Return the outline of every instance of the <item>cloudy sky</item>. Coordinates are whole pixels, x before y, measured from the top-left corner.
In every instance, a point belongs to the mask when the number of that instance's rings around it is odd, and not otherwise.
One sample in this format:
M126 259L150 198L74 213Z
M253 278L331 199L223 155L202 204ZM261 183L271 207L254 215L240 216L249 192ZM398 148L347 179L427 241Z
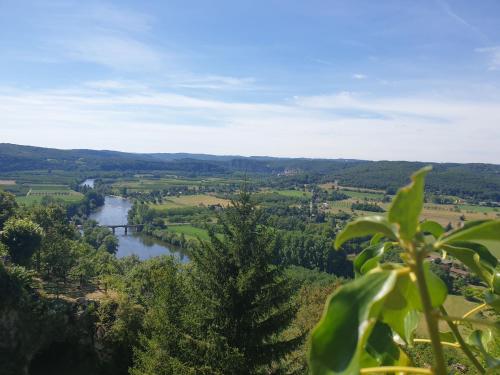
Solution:
M224 154L500 163L500 0L381 0L185 1L132 1L0 0L0 142L67 148L109 149L138 152L187 152Z

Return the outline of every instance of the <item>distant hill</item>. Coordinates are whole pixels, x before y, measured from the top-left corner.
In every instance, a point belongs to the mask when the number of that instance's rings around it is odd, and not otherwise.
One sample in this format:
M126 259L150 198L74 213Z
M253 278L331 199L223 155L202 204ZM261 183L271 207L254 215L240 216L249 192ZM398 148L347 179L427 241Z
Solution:
M84 149L64 150L0 143L0 173L7 176L8 172L39 170L60 170L86 172L97 171L109 171L138 172L157 171L170 172L182 175L229 175L235 173L259 174L274 176L289 176L281 178L294 178L303 182L316 182L337 180L343 185L387 190L391 194L398 187L406 183L412 172L425 165L432 164L434 169L427 179L427 189L436 193L454 195L465 197L472 197L477 200L489 200L500 201L500 165L486 164L428 163L400 161L375 161L340 159L281 158L260 156L245 157L182 153L161 153L141 154L102 150L88 150Z

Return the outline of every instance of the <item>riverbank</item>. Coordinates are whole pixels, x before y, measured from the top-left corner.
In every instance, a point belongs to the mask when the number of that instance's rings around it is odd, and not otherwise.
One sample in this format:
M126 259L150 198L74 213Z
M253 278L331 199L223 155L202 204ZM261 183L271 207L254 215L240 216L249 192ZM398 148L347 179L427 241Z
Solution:
M149 235L145 233L130 232L126 235L123 228L116 229L116 235L119 241L118 250L115 256L122 257L132 255L136 255L141 259L147 259L158 255L171 254L177 255L182 262L187 261L187 255L182 252L182 248L177 248L162 240ZM107 195L103 206L99 208L89 215L89 219L94 220L101 225L120 225L127 224L127 220L128 212L133 205L130 201L122 197Z

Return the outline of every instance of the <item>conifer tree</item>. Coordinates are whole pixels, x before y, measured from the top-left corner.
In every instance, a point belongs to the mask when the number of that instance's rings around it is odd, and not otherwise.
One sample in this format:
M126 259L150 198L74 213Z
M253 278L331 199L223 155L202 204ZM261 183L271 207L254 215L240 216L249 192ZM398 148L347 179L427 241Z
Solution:
M248 192L242 191L237 199L225 211L219 218L219 223L222 230L222 238L211 230L209 242L204 242L191 253L194 265L193 280L194 292L203 312L200 323L200 332L207 333L204 356L210 361L206 362L216 373L227 374L252 374L264 372L271 364L275 364L302 342L302 336L287 340L281 339L279 334L288 327L295 315L296 310L292 302L292 288L283 276L283 270L274 255L277 254L275 237L261 222L261 212L256 206ZM217 357L218 362L209 360Z

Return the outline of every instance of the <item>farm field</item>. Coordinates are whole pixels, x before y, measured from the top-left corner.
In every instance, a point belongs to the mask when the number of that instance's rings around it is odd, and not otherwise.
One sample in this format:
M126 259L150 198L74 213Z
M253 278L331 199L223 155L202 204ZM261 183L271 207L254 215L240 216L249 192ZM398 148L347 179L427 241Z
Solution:
M229 204L229 200L219 198L211 195L205 194L201 194L197 195L187 195L178 197L164 198L163 202L159 204L151 204L152 207L159 209L179 208L192 206L190 207L204 206L215 205L219 204L223 206L227 206Z
M459 209L464 212L468 212L491 213L500 213L500 208L483 206L475 205L466 205L462 204L464 205L458 205Z
M342 190L341 188L341 192L353 198L360 199L376 200L380 200L384 197L384 193L366 192L358 191L346 190Z
M22 196L16 196L16 201L19 203L28 204L28 205L37 203L41 201L44 197L48 196L52 197L56 199L60 199L68 203L80 201L83 197L83 194L70 189L67 185L34 184L33 185L29 185L29 189L26 195Z
M199 238L203 240L208 240L209 238L208 233L205 229L199 228L189 225L170 225L167 230L174 233L180 234L184 234L187 239L197 239Z
M306 192L299 190L293 190L289 189L291 190L274 190L271 192L277 193L284 196L295 198L302 198L307 197L305 198L310 198L312 194L310 192Z
M239 179L215 178L217 177L199 179L176 178L172 177L173 178L155 178L147 179L149 178L128 179L117 181L112 184L112 187L117 189L124 188L130 189L132 191L160 190L167 187L178 186L182 186L197 187L201 185L206 186L225 184L238 184L244 181Z
M500 213L489 207L467 205L467 210L463 209L459 211L455 210L455 206L450 205L425 204L422 214L423 219L438 221L437 222L444 226L450 223L455 227L460 225L462 215L468 221L487 219L494 219L500 217ZM342 211L347 212L351 212L351 205L360 199L351 198L340 201L329 201L327 202L329 206L328 211L334 213ZM386 210L389 208L389 203L383 203L379 202L375 202ZM356 214L374 214L376 213L355 210Z

